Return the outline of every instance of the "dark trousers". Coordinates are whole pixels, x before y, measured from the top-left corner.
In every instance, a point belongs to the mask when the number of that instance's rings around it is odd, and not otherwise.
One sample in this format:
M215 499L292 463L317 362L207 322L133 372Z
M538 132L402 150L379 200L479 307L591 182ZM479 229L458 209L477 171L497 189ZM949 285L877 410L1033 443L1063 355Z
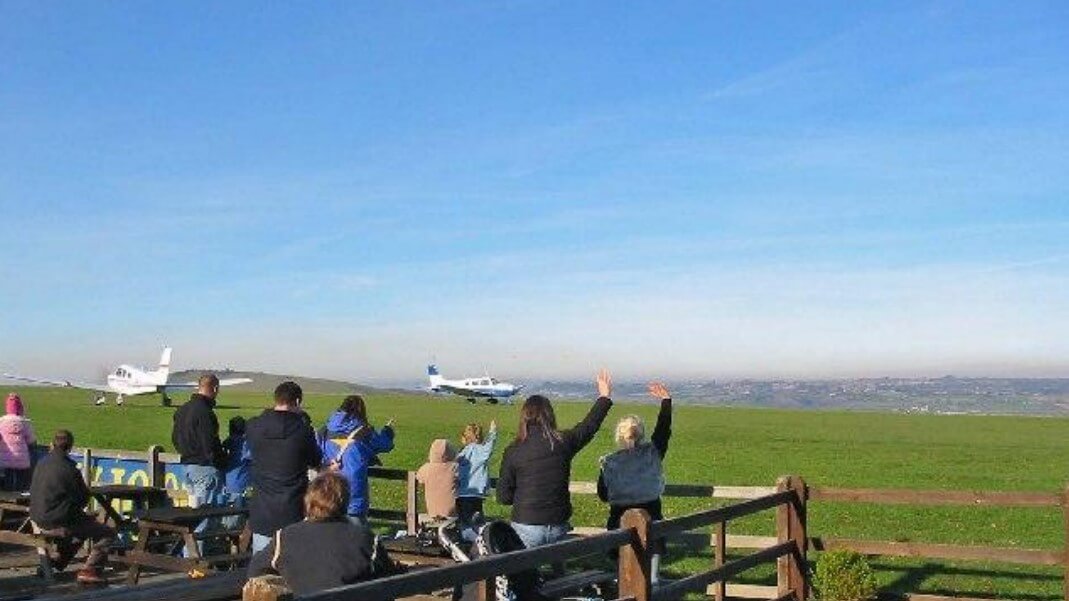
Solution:
M482 514L484 499L481 497L457 497L456 502L458 521L464 524L468 525L472 524L473 518L476 514Z
M57 544L58 555L55 559L54 564L57 570L62 570L70 563L77 551L86 540L93 541L86 562L86 567L96 568L101 567L106 563L108 551L116 539L116 531L112 528L99 522L91 516L84 514L67 525L60 527L46 530L47 533L61 537Z

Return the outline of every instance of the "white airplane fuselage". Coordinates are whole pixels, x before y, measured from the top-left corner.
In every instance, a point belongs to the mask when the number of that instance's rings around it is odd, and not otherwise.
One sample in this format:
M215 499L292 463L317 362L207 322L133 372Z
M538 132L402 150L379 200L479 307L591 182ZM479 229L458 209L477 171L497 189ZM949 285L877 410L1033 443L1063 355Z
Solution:
M129 396L161 392L166 384L167 373L161 378L159 372L147 372L141 369L127 365L121 365L112 373L107 376L107 387L113 392L120 395Z
M520 392L525 386L500 381L489 376L452 380L444 378L438 371L435 365L428 365L429 390L434 392L451 393L471 399L478 398L486 398L496 403L496 399L508 399Z

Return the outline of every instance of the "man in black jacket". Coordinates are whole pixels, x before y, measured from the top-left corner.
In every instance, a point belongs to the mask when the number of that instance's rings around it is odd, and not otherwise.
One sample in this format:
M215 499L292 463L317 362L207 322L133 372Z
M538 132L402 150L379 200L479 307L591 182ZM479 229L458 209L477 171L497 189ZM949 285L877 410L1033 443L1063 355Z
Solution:
M249 524L253 534L253 552L266 548L277 530L304 519L303 497L308 487L307 470L321 466L322 454L307 416L301 408L303 394L300 386L288 380L279 385L274 392L274 407L249 420L246 427L246 437L252 456L251 477L254 494L251 499Z
M86 560L85 567L77 573L77 580L82 583L97 584L105 582L100 573L100 568L106 563L108 551L116 535L115 531L86 514L84 510L90 498L90 494L82 475L68 455L73 446L74 436L67 430L58 430L54 437L50 454L39 462L33 474L30 490L31 497L30 514L35 524L47 533L59 537L58 554L53 560L53 567L61 571L67 566L85 540L95 541Z
M219 388L219 379L213 374L205 374L199 377L197 391L191 395L191 399L175 412L173 420L172 441L180 456L186 472L184 484L188 494L190 506L195 507L221 505L224 480L222 469L225 465L225 453L220 440L218 419L213 411ZM195 530L201 532L209 527L209 521L205 520Z

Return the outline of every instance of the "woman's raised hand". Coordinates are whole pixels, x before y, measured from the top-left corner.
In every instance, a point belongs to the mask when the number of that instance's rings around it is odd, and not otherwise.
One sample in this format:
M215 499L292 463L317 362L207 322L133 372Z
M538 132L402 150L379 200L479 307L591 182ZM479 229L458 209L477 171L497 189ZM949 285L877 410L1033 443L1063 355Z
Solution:
M596 377L596 380L599 398L602 397L611 398L612 386L612 381L610 372L606 369L602 368Z
M665 400L671 398L671 394L667 388L663 383L657 381L648 383L648 390L649 394L661 400Z

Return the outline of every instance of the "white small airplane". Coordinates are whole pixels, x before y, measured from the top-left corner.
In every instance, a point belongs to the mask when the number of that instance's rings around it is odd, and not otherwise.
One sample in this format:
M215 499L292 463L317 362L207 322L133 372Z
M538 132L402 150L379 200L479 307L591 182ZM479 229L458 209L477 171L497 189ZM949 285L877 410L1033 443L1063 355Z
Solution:
M489 376L478 378L466 378L458 380L448 380L441 375L435 365L429 365L427 369L430 384L429 390L433 392L450 393L466 397L470 403L475 403L478 398L486 398L488 403L495 404L501 399L505 399L511 403L511 397L519 393L525 386L500 381Z
M172 400L167 394L169 390L191 390L197 387L197 382L176 383L168 381L172 351L169 346L163 349L158 368L152 371L124 364L119 366L107 376L105 383L90 383L67 380L44 379L4 373L2 378L46 385L94 391L100 393L95 402L96 406L106 404L106 393L116 394L116 405L123 405L126 396L153 394L160 393L163 406L171 406ZM251 378L220 379L220 386L226 386L252 382Z

